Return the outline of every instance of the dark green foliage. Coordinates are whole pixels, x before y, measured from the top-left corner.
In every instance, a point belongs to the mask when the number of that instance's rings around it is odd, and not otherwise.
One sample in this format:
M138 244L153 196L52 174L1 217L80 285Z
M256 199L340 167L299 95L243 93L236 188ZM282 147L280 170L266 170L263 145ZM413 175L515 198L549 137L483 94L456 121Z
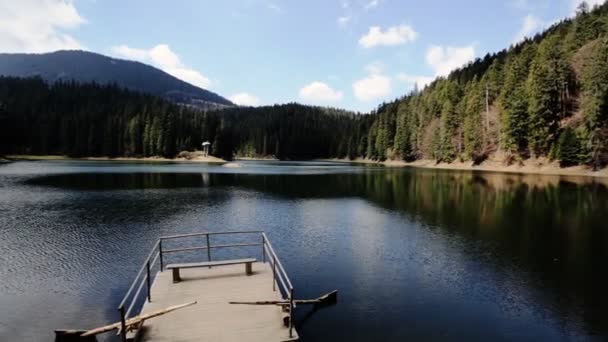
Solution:
M7 132L1 136L0 147L5 153L36 154L63 154L76 157L85 156L148 156L157 155L171 157L176 154L178 145L183 145L182 137L190 137L190 141L198 143L202 138L201 133L216 125L216 119L205 120L202 112L192 111L152 96L123 90L114 85L81 84L58 82L51 86L38 78L30 79L0 78L0 103L4 103L5 121L3 128Z
M580 158L581 146L578 138L575 132L572 128L568 127L569 128L564 129L559 138L558 143L556 156L560 163L560 166L564 167L578 164L581 160Z
M599 166L608 159L608 37L608 4L591 9L582 7L578 16L555 24L546 31L523 41L508 49L476 60L453 72L446 78L439 78L421 91L416 91L394 102L398 109L396 116L390 113L391 106L386 105L379 107L368 137L384 142L384 129L394 116L396 130L393 145L396 152L395 157L408 160L422 158L450 161L459 158L479 162L495 151L503 151L512 160L530 157L556 157L559 129L572 120L575 129L582 125L580 140L582 151L588 156L584 161ZM585 64L581 74L575 54L589 45L594 44L591 55L583 58ZM367 158L383 159L382 151L368 146ZM578 117L580 103L583 120ZM578 74L573 71L576 66Z
M197 111L154 97L126 91L117 87L92 84L59 83L49 86L41 80L0 79L0 153L14 153L125 156L174 155L180 151L196 149L204 139L213 143L212 153L227 159L237 156L256 157L274 156L281 159L342 158L397 159L401 160L432 159L449 162L459 159L478 163L496 152L503 152L509 160L520 160L530 156L556 158L566 165L583 162L598 167L608 163L608 3L592 9L581 7L578 16L553 25L546 31L497 53L479 58L445 77L439 78L421 90L417 88L409 94L379 106L368 115L360 115L336 109L289 104L253 108L237 107L207 112Z
M76 157L87 156L156 156L173 157L183 150L199 149L203 141L212 141L212 154L229 160L235 155L254 157L271 155L281 159L338 158L361 156L359 145L367 143L366 137L373 118L368 115L358 115L340 110L292 104L253 108L232 108L219 111L204 112L177 105L153 96L128 91L113 85L82 84L60 82L50 85L38 78L30 79L0 78L0 115L2 134L0 138L0 153L13 154L63 154ZM387 135L381 143L388 144L393 136Z
M502 132L501 145L504 150L511 153L520 154L524 154L527 152L529 133L529 116L528 112L529 100L525 83L527 79L529 70L530 63L536 50L536 45L528 44L523 48L519 54L514 54L508 62L509 66L507 70L507 74L501 95L502 110L501 115Z
M528 79L528 89L529 135L530 148L535 155L547 155L556 138L556 134L559 126L559 121L565 118L566 112L567 90L570 89L571 78L568 65L560 49L559 36L555 35L543 40L538 49L536 56L532 62Z
M29 77L33 75L38 75L48 82L54 82L60 79L64 82L74 80L80 83L89 83L93 82L105 85L116 84L121 87L163 97L177 103L182 103L205 108L220 105L233 105L230 101L214 93L190 84L151 66L137 62L112 58L91 52L70 50L39 54L10 54L0 53L0 75L18 77Z
M486 121L482 117L482 112L485 117L485 90L481 83L474 80L467 85L465 91L465 95L462 102L464 121L463 125L464 153L464 159L470 159L474 161L484 157L485 152L483 149L484 138L487 134L485 126Z
M584 143L584 149L587 156L586 161L591 163L596 168L602 165L602 155L606 153L608 135L606 133L608 125L608 38L604 37L595 42L592 48L589 59L583 69L582 82L582 94L581 98L582 110L584 117Z

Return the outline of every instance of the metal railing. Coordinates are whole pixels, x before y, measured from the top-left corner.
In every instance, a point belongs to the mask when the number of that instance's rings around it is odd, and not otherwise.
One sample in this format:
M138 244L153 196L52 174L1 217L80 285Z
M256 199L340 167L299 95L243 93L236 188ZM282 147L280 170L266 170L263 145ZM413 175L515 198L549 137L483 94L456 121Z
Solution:
M213 232L193 233L160 237L151 250L119 305L118 310L120 314L121 327L120 334L123 341L126 341L126 323L131 316L132 311L145 284L147 291L147 301L151 303L151 287L152 283L151 270L155 265L157 260L159 260L160 272L164 272L164 255L169 254L201 250L207 250L207 261L212 261L211 252L213 249L262 246L262 263L269 262L273 273L273 291L276 291L278 286L283 300L289 303L289 336L293 338L293 328L294 291L293 286L285 270L277 256L266 234L262 231L226 231L224 232ZM261 242L245 243L221 244L211 245L210 236L223 235L242 235L245 234L258 234L261 238ZM192 246L188 247L167 249L163 247L163 242L169 240L173 240L196 237L200 237L205 236L205 246ZM133 293L133 291L137 286L137 290Z
M162 250L160 246L162 240L158 240L153 247L138 272L118 307L119 313L120 313L121 325L120 334L123 341L126 341L126 322L130 315L145 284L147 289L147 299L149 303L151 300L151 269L159 258L160 257L162 265ZM135 293L131 297L131 295L139 282L139 285Z
M293 329L294 325L293 321L294 301L294 288L285 270L277 256L269 240L264 232L262 232L263 250L263 262L266 263L266 256L268 256L268 260L272 268L273 274L273 290L276 291L276 284L280 284L282 298L289 302L289 337L293 337Z

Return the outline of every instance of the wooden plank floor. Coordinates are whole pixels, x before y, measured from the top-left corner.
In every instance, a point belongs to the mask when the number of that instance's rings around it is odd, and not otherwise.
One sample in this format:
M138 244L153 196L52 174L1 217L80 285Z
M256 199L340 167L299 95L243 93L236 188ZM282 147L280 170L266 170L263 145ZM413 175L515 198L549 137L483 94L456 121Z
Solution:
M253 264L253 275L249 276L245 275L245 265L236 265L207 268L180 269L182 281L178 283L172 283L171 271L165 271L157 274L151 289L152 303L146 302L142 310L144 313L196 300L197 304L150 320L145 322L141 340L153 342L166 341L182 342L191 341L289 341L289 329L283 326L281 309L275 306L239 305L227 304L232 301L280 300L280 292L272 289L273 276L269 264L257 262ZM293 335L298 337L294 328Z

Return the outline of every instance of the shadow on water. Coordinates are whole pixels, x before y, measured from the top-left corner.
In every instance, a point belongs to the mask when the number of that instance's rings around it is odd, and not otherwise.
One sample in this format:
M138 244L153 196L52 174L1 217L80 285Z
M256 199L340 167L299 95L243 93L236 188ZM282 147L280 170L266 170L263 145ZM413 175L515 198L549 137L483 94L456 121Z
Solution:
M486 173L397 170L387 170L382 172L373 171L351 174L280 175L161 173L86 173L50 175L29 179L26 184L81 190L109 191L114 190L234 187L268 193L281 198L337 198L356 197L365 199L383 208L397 211L426 224L469 239L480 240L491 244L497 261L506 258L529 272L539 276L541 284L560 309L566 312L573 307L584 307L583 314L591 329L605 333L608 321L604 312L608 305L608 296L604 296L608 284L602 270L608 258L608 232L605 225L605 215L608 204L607 187L600 183L569 180L558 177L510 175ZM138 211L157 207L152 203L127 201L122 205L113 202L112 208L131 208ZM201 196L191 202L220 200Z
M605 266L608 261L608 232L606 225L608 190L605 184L577 178L403 169L361 169L349 173L265 174L198 172L101 172L45 174L19 178L19 187L12 188L11 181L5 181L5 205L12 216L0 219L6 227L43 227L48 222L56 223L50 231L31 232L14 228L9 252L32 247L18 244L43 236L37 248L64 248L69 244L94 245L91 251L58 255L56 262L83 264L79 274L62 269L64 277L83 277L93 294L82 294L82 302L104 296L111 305L103 309L106 322L116 318L115 306L139 266L132 260L142 260L157 236L221 224L250 227L261 222L269 226L273 235L281 237L276 243L281 255L287 254L288 269L302 285L300 295L314 296L331 289L317 284L341 284L341 302L335 307L299 317L303 335L307 340L339 339L348 327L352 330L347 336L354 341L377 337L392 340L403 337L441 339L457 338L482 339L490 336L505 339L521 337L572 337L568 331L555 336L542 329L528 335L494 335L494 328L479 325L483 316L503 329L510 329L519 321L493 313L484 297L512 306L520 311L540 307L540 315L557 316L563 329L571 329L570 322L580 320L584 326L579 337L608 336L608 302ZM314 231L333 243L325 246L310 239L305 230L318 225L329 231ZM22 265L32 273L49 266L45 256L38 261ZM468 313L472 317L455 317L444 312L446 308ZM366 220L376 230L370 231L353 227ZM447 336L431 331L435 327L449 327ZM506 316L528 316L505 308ZM24 208L35 211L40 217L21 214ZM96 275L105 269L114 269L118 279L112 274ZM325 269L318 258L325 259L331 272L318 272ZM463 291L455 296L441 285ZM101 267L88 260L92 254ZM367 296L377 297L377 303L371 303ZM383 327L365 333L375 324ZM18 201L10 202L11 190ZM290 231L280 230L274 226L289 227ZM55 241L56 234L68 241ZM107 240L115 241L114 245L105 246ZM450 257L461 257L456 263Z

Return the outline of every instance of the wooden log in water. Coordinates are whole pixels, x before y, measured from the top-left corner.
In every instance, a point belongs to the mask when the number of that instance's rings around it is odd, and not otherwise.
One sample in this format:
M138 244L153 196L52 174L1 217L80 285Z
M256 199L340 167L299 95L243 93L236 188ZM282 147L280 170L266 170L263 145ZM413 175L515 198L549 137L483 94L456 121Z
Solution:
M195 301L183 304L169 307L164 309L155 311L147 314L137 316L127 320L125 324L128 331L134 325L139 324L144 321L151 318L166 314L171 312L198 303ZM92 336L110 331L121 328L121 322L117 322L112 324L92 329L87 331L81 335L79 335L83 337Z
M335 290L315 299L307 299L293 300L293 304L331 304L337 302L337 295L338 291ZM270 305L287 306L291 303L287 300L271 300L269 301L230 301L229 304L254 305Z
M95 336L82 337L82 334L86 332L86 330L61 329L60 329L54 331L55 333L55 342L98 342Z

